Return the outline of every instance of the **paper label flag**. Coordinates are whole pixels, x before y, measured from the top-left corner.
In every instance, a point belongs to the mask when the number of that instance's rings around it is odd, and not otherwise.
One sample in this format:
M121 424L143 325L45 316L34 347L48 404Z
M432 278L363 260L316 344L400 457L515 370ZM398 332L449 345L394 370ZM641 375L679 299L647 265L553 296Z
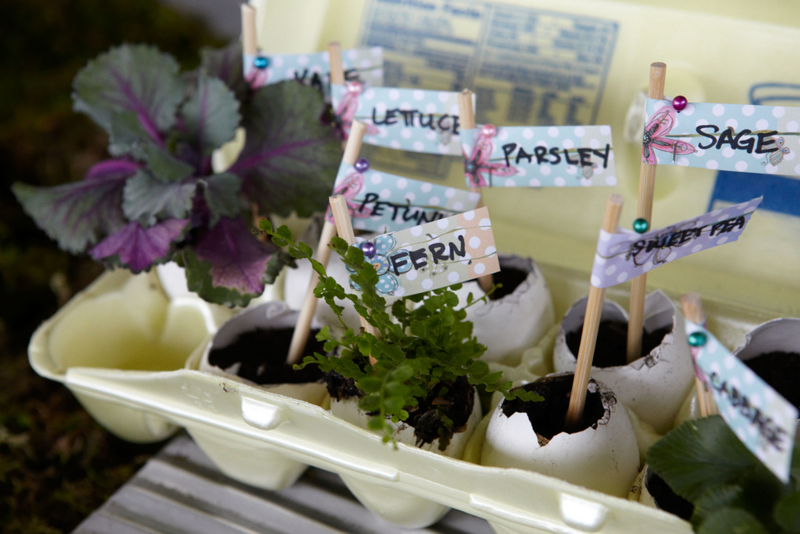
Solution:
M408 151L447 155L460 155L458 92L453 92L375 87L368 87L356 82L348 82L346 86L333 85L331 89L334 112L341 122L344 132L348 136L352 120L356 119L367 124L364 143Z
M744 230L752 214L760 203L763 197L759 197L750 201L722 209L660 229L640 234L628 231L610 234L601 229L591 277L591 284L599 289L622 283L647 272L656 267L700 251L736 241Z
M390 232L445 218L461 212L475 209L480 199L480 193L461 190L372 170L360 173L353 166L342 162L339 169L334 187L333 195L341 195L345 197L354 228L382 232ZM330 208L327 209L326 220L334 222Z
M500 271L488 210L484 207L433 222L399 231L380 235L372 240L377 250L371 261L379 274L378 292L383 295L406 296L424 292L471 280L480 276ZM360 290L351 280L351 287Z
M465 176L468 187L525 187L612 186L617 184L610 126L495 127L490 124L473 129L461 131Z
M648 99L643 139L642 160L650 163L678 165L739 172L795 175L800 175L800 165L793 161L800 146L800 108L777 106L762 106L703 103L688 104L680 113L674 109L670 101Z
M330 96L330 66L329 53L326 51L308 54L273 54L243 55L243 66L245 77L253 88L288 80L298 80L305 84L317 87L326 96ZM342 50L342 62L346 80L358 80L367 86L379 87L383 85L383 49L378 47L367 49Z
M686 320L686 331L689 335L695 332L703 332L707 340L704 346L692 350L696 365L704 376L722 417L748 449L782 481L788 484L795 436L797 428L798 410L771 387L754 372L726 349L719 341L701 326Z

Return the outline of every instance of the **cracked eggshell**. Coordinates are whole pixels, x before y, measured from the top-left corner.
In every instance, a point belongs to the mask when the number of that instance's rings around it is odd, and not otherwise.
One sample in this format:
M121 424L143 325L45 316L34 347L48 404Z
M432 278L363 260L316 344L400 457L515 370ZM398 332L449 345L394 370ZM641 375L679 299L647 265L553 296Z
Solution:
M268 302L246 310L231 319L220 328L205 349L199 363L197 370L226 377L242 382L269 390L270 392L283 395L318 405L322 403L327 393L325 384L321 382L298 384L256 384L237 375L240 364L236 363L226 369L210 364L208 360L211 349L225 347L233 343L242 333L261 328L270 329L294 328L297 321L298 313L292 310L283 302ZM321 327L318 323L312 322L312 329Z
M760 355L775 352L800 353L800 318L780 318L763 323L745 335L745 340L734 352L735 356L744 362ZM800 431L795 436L795 443L800 443ZM795 376L800 375L800 369L798 369Z
M481 344L487 346L487 351L481 356L481 360L500 363L510 366L518 365L525 350L535 345L555 323L554 307L549 289L539 267L533 259L501 254L499 260L501 269L514 269L527 274L524 280L510 293L500 299L474 305L467 309L467 319L474 324L473 333ZM475 298L480 298L485 294L476 283L469 283L457 291L462 305L466 305L466 295L471 292Z
M563 432L557 434L542 447L526 413L519 412L507 417L502 411L503 402L497 405L488 426L481 455L481 465L524 469L537 472L608 494L626 497L639 470L639 456L636 437L625 409L610 390L590 379L589 392L600 391L605 415L596 423L596 428L589 427L582 431L570 434Z
M350 490L364 506L381 518L393 524L406 528L424 528L437 522L451 509L447 506L391 488L368 482L351 476L341 475L342 479ZM454 458L462 458L470 437L480 422L482 417L479 396L475 390L473 408L464 431L454 434L447 448L443 451L439 450L439 440L417 447L413 428L403 423L391 424L397 429L394 437L397 442L416 448L420 448L434 453ZM332 398L330 410L332 414L358 427L366 429L369 416L358 408L358 398L338 400Z
M671 325L672 329L664 338L662 343L645 356L627 365L604 368L592 367L591 376L609 387L626 407L637 414L641 420L652 425L660 435L671 429L676 417L693 385L694 373L682 314L662 291L658 290L646 296L644 326L647 332ZM563 319L554 350L554 367L557 372L574 371L576 364L576 357L566 344L566 333L580 330L583 325L587 298L584 297L570 308ZM605 300L600 322L610 320L628 322L628 316L625 310L614 302Z

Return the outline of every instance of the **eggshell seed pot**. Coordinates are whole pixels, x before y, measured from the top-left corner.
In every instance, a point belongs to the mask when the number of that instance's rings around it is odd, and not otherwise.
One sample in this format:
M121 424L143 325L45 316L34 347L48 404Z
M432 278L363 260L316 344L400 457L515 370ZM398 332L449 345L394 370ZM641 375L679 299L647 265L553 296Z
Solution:
M600 416L595 422L583 430L569 434L561 430L549 439L537 433L527 412L517 412L507 416L504 411L504 406L508 401L501 402L495 409L488 426L481 455L481 465L525 469L555 477L568 482L613 495L626 497L638 472L639 457L636 439L625 409L610 390L591 378L588 389L587 413L591 408L588 403L597 403L594 414ZM546 377L542 380L564 382L571 385L572 373L560 373ZM566 419L566 404L557 417Z
M662 291L658 290L645 297L644 328L649 332L662 328L671 327L661 343L647 355L636 360L629 364L603 368L592 366L591 376L609 387L626 407L636 413L642 421L650 423L660 435L671 429L676 416L693 384L693 366L686 337L683 315ZM574 371L576 364L576 355L572 353L566 342L566 333L578 331L582 328L587 299L583 297L573 305L564 316L554 350L554 367L557 372ZM605 300L600 322L617 321L627 323L628 317L624 309L614 302Z
M538 342L555 322L554 310L551 295L540 269L533 259L501 254L499 258L501 273L495 273L495 281L502 274L502 270L514 270L526 274L522 282L509 293L499 299L477 304L467 309L467 319L474 323L473 332L479 342L487 347L487 351L482 355L481 359L488 362L496 362L512 366L519 364L523 352ZM484 294L475 283L466 285L459 292L471 291L476 298ZM512 289L506 286L505 291Z
M386 521L405 528L423 528L433 524L442 518L450 509L445 505L400 491L365 481L355 477L341 475L344 482L361 503L374 513ZM443 451L439 451L439 438L418 448L413 428L405 423L391 424L397 429L393 437L400 446L404 445L429 451L433 453L458 459L462 457L470 437L481 420L481 409L477 392L475 392L472 410L464 430L453 435L447 448ZM366 428L369 416L358 408L358 398L351 398L339 400L331 398L331 414L359 427Z
M800 354L800 318L780 318L763 323L745 335L745 341L734 351L734 355L745 363L762 355L773 353L783 353L771 361L773 365L785 358L792 358L791 354ZM798 406L797 381L800 376L800 369L792 365L787 373L785 368L781 374L773 379L767 378L756 371L767 383L796 406ZM795 436L795 443L800 443L800 431Z
M188 428L189 432L201 448L225 474L255 486L272 490L279 490L292 485L307 468L306 464L295 461L280 453L257 446L257 442L237 440L232 441L214 432L206 432L200 428ZM214 348L229 346L243 333L257 329L272 329L293 328L297 320L297 312L290 310L284 302L269 302L244 311L222 326L204 351L199 366L200 371L227 377L244 383L256 385L250 381L237 376L239 362L223 370L209 362L209 355ZM318 405L322 403L326 395L324 382L311 382L294 384L262 384L258 386L271 392ZM243 469L242 456L247 456L258 469ZM271 347L264 347L264 351L269 351ZM320 326L312 324L312 329Z

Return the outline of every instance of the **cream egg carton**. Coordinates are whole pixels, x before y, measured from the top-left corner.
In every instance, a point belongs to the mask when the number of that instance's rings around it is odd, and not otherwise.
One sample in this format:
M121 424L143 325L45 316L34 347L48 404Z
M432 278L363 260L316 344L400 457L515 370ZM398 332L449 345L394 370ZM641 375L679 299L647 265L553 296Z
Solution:
M193 370L211 336L232 313L190 296L166 297L155 274L132 275L124 271L107 272L36 330L28 352L33 368L43 376L64 383L104 428L133 443L163 440L179 428L185 428L223 472L241 482L274 490L290 485L308 464L342 475L357 493L374 498L369 507L387 519L411 528L435 519L453 507L488 520L497 533L631 533L636 532L691 533L689 524L669 514L620 497L611 496L529 471L481 466L400 444L395 449L383 443L380 437L331 415L326 409L244 384L238 380ZM728 347L735 347L752 327L775 316L706 301L710 328ZM554 299L557 317L588 290L586 274L543 265L543 271ZM613 289L608 296L623 302L627 297L625 291ZM464 456L469 459L477 456L474 445ZM531 375L530 369L515 369L517 375Z

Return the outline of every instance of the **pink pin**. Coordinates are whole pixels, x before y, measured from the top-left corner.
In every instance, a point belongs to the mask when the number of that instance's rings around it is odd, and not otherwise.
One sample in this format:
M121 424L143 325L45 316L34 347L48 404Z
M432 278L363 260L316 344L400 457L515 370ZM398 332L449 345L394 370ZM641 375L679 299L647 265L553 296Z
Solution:
M681 95L677 95L672 101L672 105L675 110L679 112L685 109L688 103L687 99Z

